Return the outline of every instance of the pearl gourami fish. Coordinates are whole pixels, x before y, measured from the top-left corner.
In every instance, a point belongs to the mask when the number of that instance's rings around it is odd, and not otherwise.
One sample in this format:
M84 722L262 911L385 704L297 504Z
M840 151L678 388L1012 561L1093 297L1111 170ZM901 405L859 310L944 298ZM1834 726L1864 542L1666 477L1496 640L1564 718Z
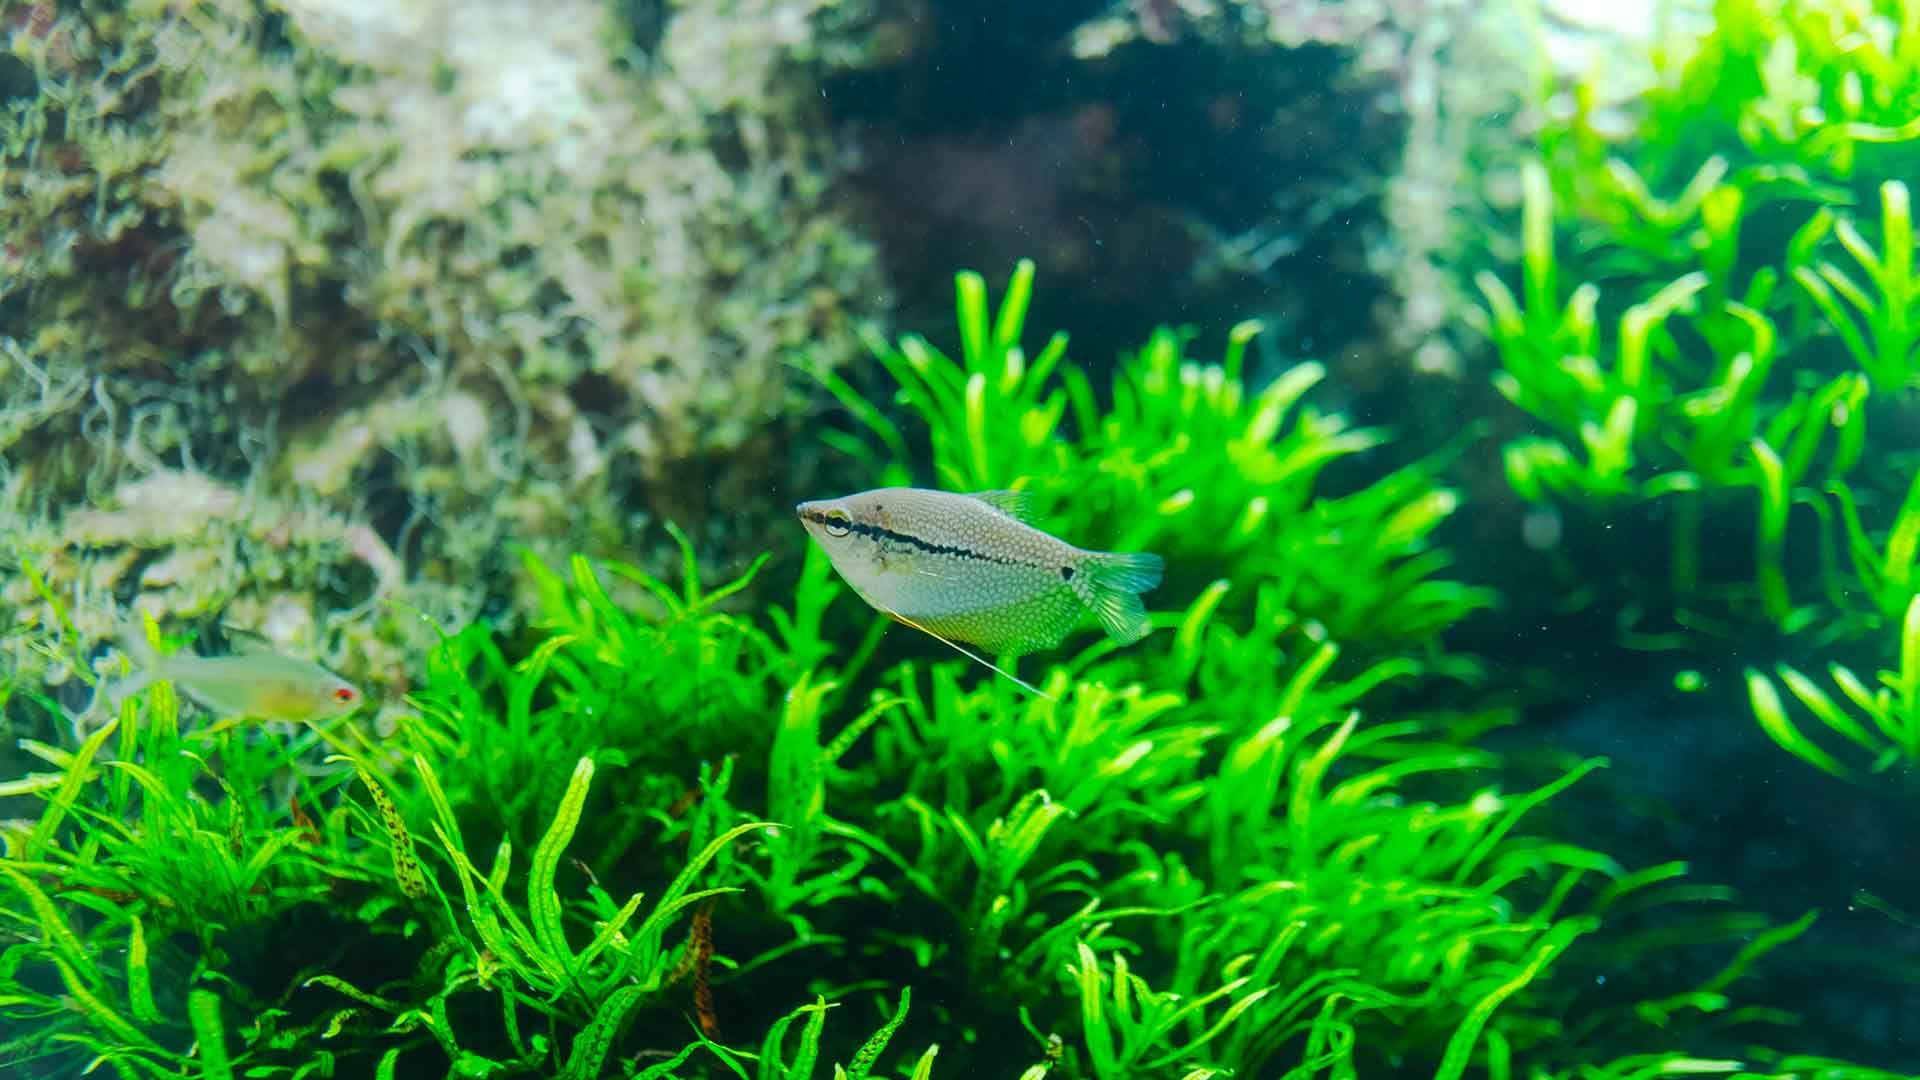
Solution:
M872 608L956 646L966 642L996 656L1016 656L1057 646L1090 612L1118 644L1132 644L1147 635L1152 626L1139 595L1160 584L1164 561L1155 554L1095 552L1075 547L1026 523L1028 496L1017 492L952 493L913 488L881 488L841 498L800 503L795 510L807 531L824 549L838 573Z
M236 634L232 639L238 652L230 656L204 657L188 654L158 655L138 626L127 628L120 636L120 644L136 671L113 695L122 698L154 681L169 681L183 695L228 720L265 720L309 722L352 713L365 702L359 688L320 665L274 652L262 642Z

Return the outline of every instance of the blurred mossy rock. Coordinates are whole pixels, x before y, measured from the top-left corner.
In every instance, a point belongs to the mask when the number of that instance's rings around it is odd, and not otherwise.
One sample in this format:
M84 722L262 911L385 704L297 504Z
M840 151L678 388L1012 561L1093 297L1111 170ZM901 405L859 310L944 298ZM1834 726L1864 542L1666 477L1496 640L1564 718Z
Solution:
M1184 103L1191 121L1172 130L1186 145L1159 154L1187 161L1183 199L1206 242L1191 257L1187 293L1240 280L1267 290L1236 316L1259 315L1279 330L1291 350L1330 358L1339 383L1357 394L1388 391L1408 372L1451 377L1464 374L1463 355L1479 348L1481 338L1461 320L1475 306L1469 285L1490 216L1505 208L1487 204L1536 126L1540 87L1605 70L1618 98L1637 91L1634 45L1651 33L1655 0L1602 5L1525 0L1353 0L1117 0L1072 28L1069 51L1091 78L1178 86L1154 70L1185 72L1200 100Z
M401 592L429 612L466 615L510 596L517 544L555 560L577 550L664 568L677 562L659 521L681 522L723 573L767 546L815 462L784 449L814 397L787 361L799 350L830 366L854 355L854 325L886 304L871 245L829 205L838 162L816 89L823 78L890 49L888 29L855 4L807 0L718 0L682 5L610 0L415 0L232 0L56 3L37 0L1 12L12 47L0 60L0 400L0 533L9 621L51 625L14 576L21 555L38 563L55 594L101 611L83 619L91 637L112 605L139 602L179 616L294 600L321 621ZM9 647L37 671L46 664L12 635Z

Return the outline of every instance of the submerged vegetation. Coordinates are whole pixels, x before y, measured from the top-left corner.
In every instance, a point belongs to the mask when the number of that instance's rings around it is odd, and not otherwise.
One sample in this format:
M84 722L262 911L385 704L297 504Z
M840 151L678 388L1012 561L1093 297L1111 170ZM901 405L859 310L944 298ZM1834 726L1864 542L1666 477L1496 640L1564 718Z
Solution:
M1596 556L1620 585L1595 586L1594 559L1566 559L1569 590L1633 614L1621 627L1634 647L1702 653L1744 642L1772 652L1833 648L1895 665L1874 693L1842 663L1826 660L1845 707L1785 661L1769 676L1754 664L1744 678L1761 727L1794 754L1834 775L1860 775L1833 755L1847 743L1869 773L1920 763L1911 723L1920 533L1920 445L1911 436L1920 378L1920 300L1909 180L1920 161L1920 8L1903 0L1869 3L1722 0L1712 5L1713 31L1667 29L1643 56L1647 86L1622 112L1599 103L1598 76L1547 87L1535 157L1522 165L1518 288L1491 270L1479 274L1487 330L1499 353L1498 390L1542 429L1505 445L1506 473L1515 492L1572 520L1571 545ZM1614 547L1595 537L1616 527L1632 540ZM1796 708L1817 721L1818 739L1803 732Z
M677 572L557 548L551 533L486 559L515 573L486 587L523 606L468 619L381 584L366 605L388 639L425 642L418 655L380 655L409 682L375 714L247 726L191 709L165 681L87 711L38 672L109 690L123 666L94 645L128 597L160 617L164 649L235 614L237 583L147 604L193 567L86 570L76 548L158 542L214 550L194 528L232 519L250 568L286 576L282 523L209 479L184 527L177 496L135 492L67 544L8 532L7 649L36 665L0 671L0 699L33 769L0 782L0 1064L10 1076L237 1077L1003 1078L1007 1080L1758 1077L1896 1080L1899 1029L1873 1042L1799 1021L1810 996L1778 982L1830 914L1770 911L1687 866L1688 850L1606 851L1583 831L1582 801L1611 763L1533 742L1512 672L1457 643L1515 597L1443 546L1484 495L1462 463L1486 444L1477 425L1434 447L1325 408L1326 364L1255 362L1258 321L1232 326L1212 360L1195 332L1165 327L1106 367L1028 333L1035 267L1019 263L995 301L980 274L957 276L954 344L866 331L871 364L847 364L841 340L794 364L835 408L813 431L845 471L877 484L1029 492L1036 523L1080 546L1164 555L1151 636L1126 649L1091 634L1022 662L1039 695L892 625L852 596L798 529L735 575L669 517L634 543L678 553ZM1723 0L1713 32L1677 31L1649 54L1654 83L1624 139L1588 84L1547 86L1529 159L1515 167L1519 241L1477 276L1500 392L1527 426L1499 448L1509 489L1562 524L1547 557L1575 602L1619 619L1624 646L1675 651L1802 762L1862 785L1909 779L1920 758L1920 448L1902 439L1920 369L1909 196L1920 6ZM598 345L552 342L496 313L460 324L513 371L613 392L575 369ZM75 80L104 62L79 46L130 28L86 6L94 29L22 44L38 79ZM358 280L395 325L436 324L432 275ZM489 277L437 210L390 238ZM268 290L230 300L233 365L291 300ZM387 56L309 70L335 90L384 86ZM404 559L340 520L317 542L371 564ZM756 409L773 400L772 342L803 335L784 321L751 349ZM864 255L825 245L818 266L768 292L865 269ZM189 79L163 43L134 38L141 79ZM541 206L597 192L598 174L545 177ZM95 342L5 369L14 380L67 371ZM186 229L121 191L102 190L146 229ZM703 125L645 151L707 161ZM579 284L556 244L516 267ZM79 272L0 303L65 303ZM654 295L665 321L737 317ZM346 94L395 125L419 121L391 99ZM196 245L246 202L197 209ZM772 246L808 223L774 217L753 243ZM616 260L632 238L617 229L586 255ZM757 205L766 193L721 187L701 197ZM64 188L38 196L70 218L79 196ZM221 4L173 32L226 25ZM606 376L659 388L643 364ZM420 195L375 183L372 204ZM312 6L286 32L321 34ZM1900 900L1861 902L1904 922Z
M960 357L950 358L917 334L869 345L928 434L934 483L957 492L1021 487L1034 495L1037 512L1085 547L1156 551L1168 560L1174 591L1204 588L1211 577L1279 589L1291 610L1319 622L1335 640L1378 645L1429 643L1448 625L1491 600L1489 591L1433 578L1448 562L1427 540L1459 502L1455 492L1437 483L1438 461L1422 461L1356 493L1330 499L1317 481L1331 465L1380 445L1387 437L1302 403L1327 370L1319 363L1301 363L1251 394L1244 379L1247 347L1261 327L1252 321L1233 327L1221 363L1199 364L1184 355L1189 336L1164 328L1139 350L1121 358L1103 389L1081 368L1063 364L1068 337L1056 333L1030 360L1019 338L1032 286L1033 265L1017 266L998 313L989 313L984 280L970 273L958 278ZM895 422L834 373L821 375L879 447L835 440L885 483L910 483L910 447Z
M1317 465L1380 443L1302 405L1313 367L1250 394L1238 369L1245 327L1222 365L1191 360L1179 335L1160 335L1119 367L1116 384L1163 384L1103 402L1056 342L1029 367L1020 346L1031 267L1022 266L995 312L977 276L960 277L960 361L915 338L875 344L950 485L1039 483L1050 513L1083 534L1159 544L1226 573L1155 616L1160 632L1127 651L1097 642L1032 674L1052 698L1031 696L962 660L897 657L881 638L887 623L845 597L821 552L811 550L789 599L758 616L737 606L752 576L709 586L684 535L684 573L671 583L620 563L524 561L538 605L528 628L504 638L482 623L443 632L391 735L355 723L297 734L191 723L166 684L130 698L76 750L32 744L48 768L4 789L42 802L0 863L7 1059L25 1076L64 1076L92 1062L128 1076L804 1076L1041 1077L1463 1075L1894 1075L1764 1050L1794 1038L1789 1017L1740 993L1814 918L1772 927L1670 863L1631 867L1544 829L1539 815L1604 761L1569 761L1527 783L1471 733L1507 721L1501 710L1396 711L1393 690L1469 674L1438 639L1488 595L1445 578L1425 539L1453 505L1425 461L1343 494L1326 491ZM832 384L864 433L839 443L903 480L910 436L843 382ZM991 395L1023 433L981 457L962 435ZM1314 570L1329 553L1369 572L1343 590ZM21 686L26 708L59 706Z

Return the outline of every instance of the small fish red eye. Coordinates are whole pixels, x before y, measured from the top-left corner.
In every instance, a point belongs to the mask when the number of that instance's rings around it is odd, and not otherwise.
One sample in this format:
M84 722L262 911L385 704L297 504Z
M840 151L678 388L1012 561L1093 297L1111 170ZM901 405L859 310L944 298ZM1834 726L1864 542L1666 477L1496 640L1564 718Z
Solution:
M351 688L341 687L334 690L332 695L335 701L342 703L347 703L355 699L355 693Z

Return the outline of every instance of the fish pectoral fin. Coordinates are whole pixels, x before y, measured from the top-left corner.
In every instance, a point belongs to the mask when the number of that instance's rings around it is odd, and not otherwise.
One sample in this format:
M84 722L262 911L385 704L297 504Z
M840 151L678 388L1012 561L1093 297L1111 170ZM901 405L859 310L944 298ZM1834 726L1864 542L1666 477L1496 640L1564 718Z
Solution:
M969 496L994 508L1023 523L1030 523L1033 515L1033 496L1031 492L1010 490L994 490L969 493Z
M946 637L897 612L884 608L880 608L884 613L899 622L927 634L1040 697L1058 703L1058 698L1023 680Z

